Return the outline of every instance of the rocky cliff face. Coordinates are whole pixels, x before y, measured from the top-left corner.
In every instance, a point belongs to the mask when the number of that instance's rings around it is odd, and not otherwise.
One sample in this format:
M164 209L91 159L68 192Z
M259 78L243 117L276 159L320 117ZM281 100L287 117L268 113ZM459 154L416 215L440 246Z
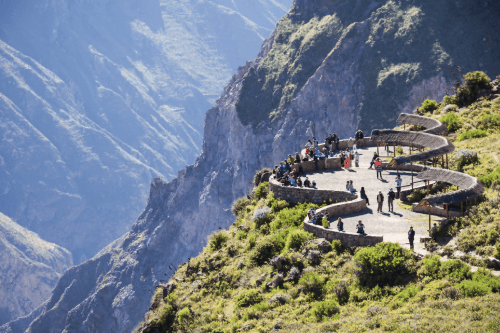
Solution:
M127 231L143 208L148 196L147 184L157 175L168 181L176 176L177 171L194 162L201 150L204 113L213 103L239 64L254 57L263 39L269 35L278 20L290 6L292 0L254 1L250 7L247 1L179 1L175 0L119 1L39 1L35 4L4 0L0 8L0 160L0 209L25 227L38 233L45 239L63 246L72 252L76 263L82 262Z
M0 332L16 332L27 327L29 320L31 332L92 332L96 331L129 332L142 318L149 305L155 285L167 279L174 267L199 252L206 243L207 236L219 227L225 228L235 220L228 209L236 198L245 194L257 169L273 165L287 154L299 150L306 139L315 134L321 140L326 133L335 131L345 138L360 126L366 131L374 127L394 126L397 113L420 106L423 97L442 98L454 79L448 67L460 65L463 70L482 69L490 73L500 62L492 56L500 51L496 43L490 48L471 47L472 41L489 41L487 31L494 25L490 7L478 7L464 0L446 4L443 9L434 1L419 1L385 2L326 0L298 0L265 42L258 57L239 69L213 107L206 113L202 153L195 163L179 172L178 177L168 183L156 178L151 185L148 205L127 234L103 250L95 258L65 272L50 299L27 318L2 326ZM323 43L331 49L314 48L316 43ZM316 68L305 70L312 62ZM327 44L323 38L333 38ZM311 47L317 51L307 52Z
M54 244L44 241L36 234L23 228L8 217L0 213L0 325L19 317L28 314L48 298L62 273L72 265L72 260L70 252Z

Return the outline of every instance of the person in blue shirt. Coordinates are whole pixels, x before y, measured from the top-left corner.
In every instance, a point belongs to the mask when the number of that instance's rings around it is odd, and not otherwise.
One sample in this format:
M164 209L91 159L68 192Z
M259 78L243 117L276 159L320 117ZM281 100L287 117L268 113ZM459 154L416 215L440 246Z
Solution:
M363 226L361 219L356 226L357 228L357 233L361 234L365 234L364 229L364 224Z
M343 223L341 217L338 218L337 227L338 231L342 231L344 230L343 227Z

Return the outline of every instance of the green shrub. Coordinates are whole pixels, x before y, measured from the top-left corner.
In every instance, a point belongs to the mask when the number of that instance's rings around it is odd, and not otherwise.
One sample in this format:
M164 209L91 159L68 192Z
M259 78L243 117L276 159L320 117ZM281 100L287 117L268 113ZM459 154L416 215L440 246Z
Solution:
M398 146L396 150L398 155L402 155L404 152L402 146Z
M159 317L157 321L157 322L150 326L154 327L152 328L157 328L164 332L171 332L171 328L174 323L177 316L177 310L175 306L170 304L166 305L160 309L159 313Z
M254 212L252 219L255 223L255 225L257 229L261 227L263 225L267 224L271 221L272 217L271 210L269 207L265 206L263 207L257 208Z
M256 239L255 235L251 234L253 235L250 235L249 240L249 249L253 249L254 248L256 243Z
M342 244L340 240L332 240L331 245L332 243L332 249L338 254L340 254L341 253L343 248Z
M476 71L474 72L470 72L465 75L465 79L464 84L468 86L472 86L478 89L485 89L491 81L491 79L484 72L480 71Z
M226 242L228 238L228 237L224 232L220 231L215 233L210 236L209 245L210 250L213 252L218 250L222 248Z
M434 257L424 258L422 266L419 272L419 274L423 276L427 276L435 280L440 278L441 265L441 261L439 256L432 256Z
M498 129L500 126L500 116L495 114L486 114L482 116L480 121L479 122L478 127L483 130L494 129Z
M415 285L408 285L410 286L406 287L403 291L398 294L398 297L401 301L406 302L410 299L417 295L421 290L422 289Z
M288 207L289 207L289 203L287 201L279 199L274 198L274 193L272 192L270 192L267 197L268 202L267 205L271 208L273 212L278 212Z
M348 282L343 280L334 286L333 291L337 299L340 304L344 304L348 302L350 295L349 284Z
M258 200L261 199L266 198L269 193L269 183L267 182L262 182L264 183L260 183L255 190L255 195Z
M463 133L459 135L460 136L456 139L459 141L461 141L472 138L481 138L489 136L485 130L473 129L475 130L470 130Z
M339 313L339 305L336 301L332 300L326 300L328 301L318 302L313 306L312 314L318 321L322 321L324 317L325 318L330 317L338 313Z
M355 258L359 265L359 269L358 274L360 281L363 285L373 286L377 285L381 286L397 284L405 280L408 275L414 273L409 270L408 262L411 258L411 254L397 243L384 242L378 244L374 247L367 247L360 250L355 254Z
M421 200L425 198L427 191L426 193L426 189L415 189L412 193L407 196L407 200L412 203L416 202L420 202Z
M456 96L445 96L443 99L443 103L441 104L446 105L453 104L459 106L460 106L460 98Z
M458 171L462 171L464 166L477 163L478 161L478 157L477 153L473 150L465 149L467 150L459 150L455 152L454 157L457 163L457 169Z
M472 281L474 281L482 283L488 286L494 292L499 292L500 290L500 280L498 277L494 276L488 271L482 268L479 269L473 274Z
M238 217L242 212L245 212L246 208L250 203L250 201L248 198L244 197L239 197L233 204L231 210L234 215Z
M491 288L488 285L481 282L475 281L466 280L462 282L456 285L456 286L462 293L465 297L470 297L483 296L491 292Z
M329 227L329 223L328 219L324 218L323 218L322 222L322 226L325 228L328 228Z
M454 281L459 282L466 279L470 279L472 277L472 273L470 271L470 267L466 264L460 260L448 260L441 263L440 276L453 279Z
M450 132L454 132L460 128L461 126L461 119L454 113L448 113L448 114L441 118L440 121L447 126L448 131Z
M299 284L303 287L305 292L309 292L313 293L318 296L322 294L323 288L325 284L326 278L313 272L306 272L299 280Z
M179 311L178 315L178 322L181 326L189 322L191 315L190 311L188 307L186 307Z
M422 104L421 108L420 106L420 111L425 113L427 112L431 112L431 114L434 110L438 109L439 105L435 100L432 100L426 99Z
M236 305L241 308L244 307L248 307L261 302L263 301L263 297L261 292L257 290L253 289L249 289L251 290L244 290L238 295L234 298L235 302Z
M491 187L492 183L496 181L498 184L500 181L500 166L499 166L491 172L485 175L478 176L477 179L487 187Z
M296 229L288 234L286 242L285 249L287 252L289 249L293 249L295 248L300 249L303 243L314 238L314 236L310 233L300 229Z
M279 252L279 248L273 243L271 239L267 238L256 244L254 250L250 254L250 260L252 264L257 265L263 265L277 253Z

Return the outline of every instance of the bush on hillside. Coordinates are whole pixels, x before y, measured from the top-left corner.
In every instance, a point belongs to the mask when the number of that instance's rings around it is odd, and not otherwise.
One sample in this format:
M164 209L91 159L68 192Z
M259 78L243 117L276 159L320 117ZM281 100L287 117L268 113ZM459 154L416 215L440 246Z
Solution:
M456 287L452 286L446 288L441 291L440 298L443 299L459 300L459 299L463 298L463 295L461 291Z
M422 103L422 105L419 110L419 111L424 113L431 112L431 113L439 107L439 102L438 104L435 100L431 100L427 99Z
M448 114L441 118L440 121L447 126L448 132L454 132L460 128L461 126L461 119L454 113L448 113Z
M266 224L270 222L272 216L271 214L271 210L269 207L265 206L264 207L258 208L254 211L254 213L252 217L252 219L255 223L255 227L259 228L264 224Z
M276 254L279 252L279 248L271 239L267 238L256 244L254 249L251 253L249 258L252 264L257 265L263 265Z
M480 121L479 122L478 127L483 130L493 129L497 129L500 128L500 116L495 114L486 114L482 116Z
M290 232L286 240L285 250L287 251L290 249L300 249L303 243L314 238L313 234L310 233L300 229L297 229L291 232Z
M332 300L326 300L328 301L318 302L313 306L312 314L318 321L322 321L324 319L322 318L327 318L339 313L340 309L339 310L339 305L336 301Z
M456 139L459 141L461 141L472 138L481 138L489 136L485 130L473 129L475 130L470 130L463 133L459 135L460 136Z
M304 291L307 292L313 293L317 296L321 295L326 279L324 276L319 275L314 272L307 272L303 274L303 275L299 280L299 285L303 287Z
M455 152L454 159L456 160L457 164L457 170L462 171L464 166L477 163L478 161L478 157L477 153L473 150L467 150L459 150Z
M500 181L500 166L496 166L498 167L491 172L485 175L482 175L477 177L480 182L485 186L489 188L495 182L499 183Z
M447 105L453 104L454 105L460 106L460 98L456 96L448 96L448 95L444 97L443 100L442 104Z
M484 269L485 268L480 268L473 274L472 281L476 281L484 284L488 286L494 292L499 292L500 290L500 279L497 277L491 274L491 272Z
M481 71L477 71L473 72L470 72L465 75L465 79L464 83L465 85L474 87L477 89L483 89L487 88L491 80L487 75L487 74Z
M220 231L215 233L214 233L210 236L209 243L209 247L212 252L216 251L222 248L226 242L228 238L228 236L224 233Z
M238 295L234 298L235 302L236 305L241 308L244 307L248 307L258 303L262 302L263 298L262 294L260 291L253 289L249 289L251 290L244 290Z
M231 210L233 214L237 217L239 217L239 215L245 212L246 208L250 203L250 201L248 198L244 197L239 197L233 204Z
M491 292L491 288L487 285L483 283L478 281L474 281L466 280L456 285L456 286L461 292L465 297L472 297L483 296Z
M355 258L358 264L359 268L358 274L361 284L369 286L380 285L378 286L393 285L403 282L408 275L414 273L412 268L407 264L411 257L411 253L396 243L383 242L378 244L374 247L368 247L360 249L356 254Z

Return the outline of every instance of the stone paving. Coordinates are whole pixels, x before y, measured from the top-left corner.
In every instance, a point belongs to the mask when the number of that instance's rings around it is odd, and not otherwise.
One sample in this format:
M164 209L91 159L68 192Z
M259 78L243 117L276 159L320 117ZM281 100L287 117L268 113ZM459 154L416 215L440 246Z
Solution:
M383 180L377 180L375 169L368 169L372 157L377 148L359 148L360 158L360 168L353 167L349 170L344 169L338 170L329 170L307 173L308 179L316 181L318 189L345 190L346 181L352 180L357 195L360 188L364 187L370 203L366 212L352 215L342 216L346 232L356 232L355 226L360 219L364 223L367 234L384 235L384 241L397 242L409 249L407 234L409 227L413 226L416 232L415 239L415 251L422 253L427 252L419 241L420 237L428 235L428 215L418 213L402 208L397 204L398 200L394 201L394 212L388 213L387 194L391 186L396 193L396 180L397 171L387 170L382 171ZM382 213L377 212L376 194L381 191L385 198ZM411 184L411 172L399 172L403 181L402 186ZM382 159L388 155L383 146L379 149ZM441 217L431 216L431 223L442 221ZM337 220L331 219L333 228ZM414 173L414 181L417 181L416 177L417 173ZM392 146L388 152L392 154Z

